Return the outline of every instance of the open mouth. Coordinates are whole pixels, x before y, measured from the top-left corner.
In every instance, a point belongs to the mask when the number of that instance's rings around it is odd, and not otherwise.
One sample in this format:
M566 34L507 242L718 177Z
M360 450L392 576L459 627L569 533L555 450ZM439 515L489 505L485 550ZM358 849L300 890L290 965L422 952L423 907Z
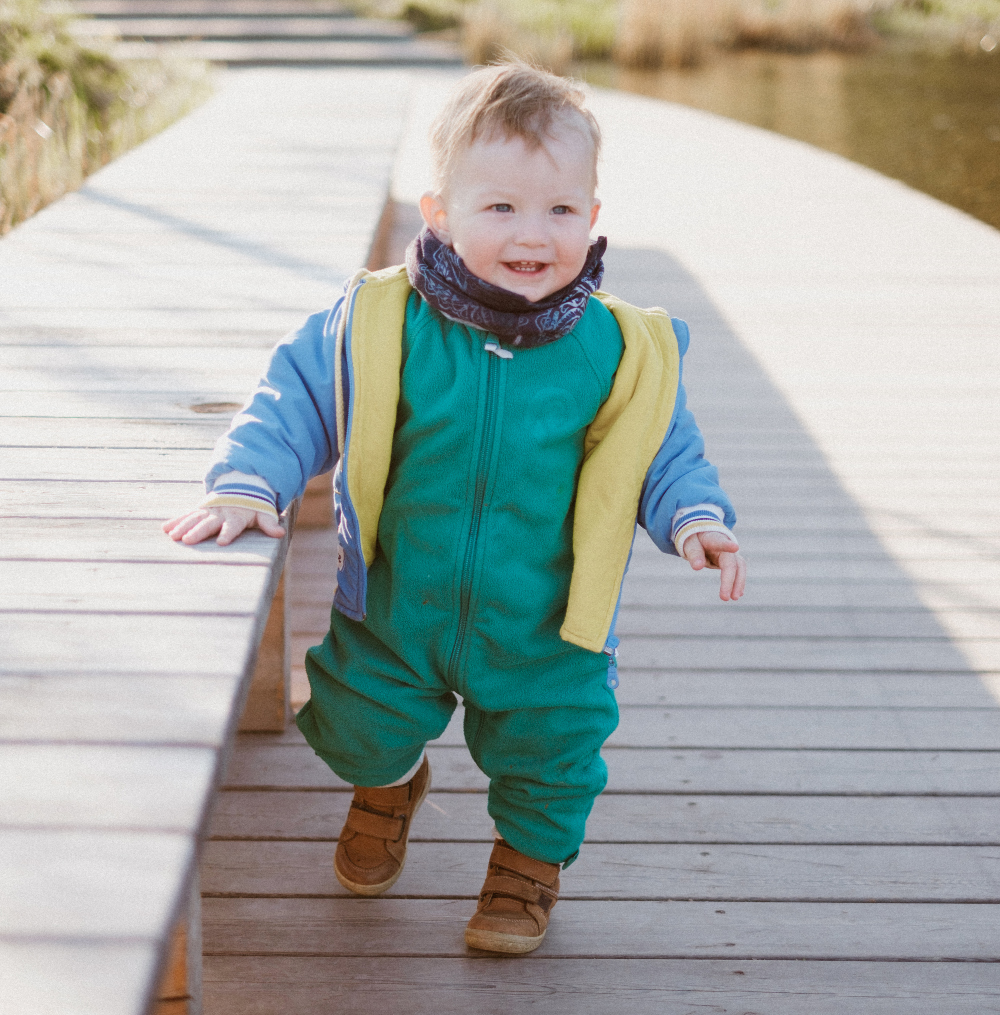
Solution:
M548 266L546 262L532 261L514 261L510 262L504 262L505 266L510 270L522 274L537 274L541 272Z

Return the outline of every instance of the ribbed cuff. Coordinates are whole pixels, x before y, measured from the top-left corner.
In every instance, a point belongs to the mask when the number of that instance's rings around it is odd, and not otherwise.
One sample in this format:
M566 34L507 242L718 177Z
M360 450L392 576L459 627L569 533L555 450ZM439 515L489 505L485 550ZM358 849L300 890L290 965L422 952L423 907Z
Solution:
M260 477L236 472L230 472L220 477L209 494L198 506L203 508L222 507L236 507L272 515L277 522L279 516L276 504L276 497L267 482Z
M724 512L719 506L711 504L700 504L692 507L681 508L675 514L671 523L671 539L679 556L683 557L683 545L689 537L700 532L718 531L736 540L732 532L723 522Z

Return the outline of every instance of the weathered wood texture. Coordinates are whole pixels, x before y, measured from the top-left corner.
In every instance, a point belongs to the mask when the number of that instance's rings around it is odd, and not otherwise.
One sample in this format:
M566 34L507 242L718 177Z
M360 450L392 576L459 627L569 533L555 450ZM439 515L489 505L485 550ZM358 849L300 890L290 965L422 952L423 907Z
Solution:
M286 717L288 635L282 595L268 614L289 542L250 532L231 547L177 545L162 533L159 522L199 503L212 446L260 376L270 347L309 313L332 304L343 281L367 255L383 207L409 79L401 72L260 70L220 76L218 94L191 116L89 179L87 185L19 227L0 242L0 848L0 1008L40 1015L137 1015L147 1012L198 856L198 844L257 661L245 720L255 728L283 728ZM162 1012L197 1008L196 961L188 963L186 994L175 983L164 996ZM201 959L196 912L188 923L193 958Z
M430 753L435 787L416 820L405 873L384 899L358 900L340 888L330 866L350 790L313 755L297 732L241 737L214 814L204 860L207 1013L281 1015L341 1009L373 1014L400 1007L415 1013L726 1013L730 1015L883 1015L1000 1010L996 852L1000 839L1000 601L993 578L1000 546L995 477L998 419L994 297L1000 282L1000 239L995 232L860 168L758 131L635 97L595 93L609 147L602 175L603 217L611 240L606 287L638 303L662 305L691 322L694 339L684 366L690 401L741 515L739 532L751 565L751 591L740 605L719 603L712 578L663 557L643 534L637 542L621 612L621 724L607 745L608 791L596 802L580 859L563 874L563 896L542 949L523 960L498 960L465 952L461 932L483 879L491 834L484 780L462 744L461 709ZM305 700L302 654L326 632L336 544L330 531L313 533L290 562L294 698ZM395 179L402 223L429 182L423 133L449 82L425 76L418 84Z

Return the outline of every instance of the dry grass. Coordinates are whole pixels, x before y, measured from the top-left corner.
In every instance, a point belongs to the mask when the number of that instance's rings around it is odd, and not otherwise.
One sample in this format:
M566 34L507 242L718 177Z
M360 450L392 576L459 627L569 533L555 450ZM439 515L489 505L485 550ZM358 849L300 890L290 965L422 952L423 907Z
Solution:
M878 40L870 21L873 5L869 0L622 0L621 22L615 52L616 59L626 66L649 69L667 66L691 66L700 63L714 48L761 48L805 52L821 49L853 50L866 48Z
M0 235L81 183L86 175L167 126L205 98L211 90L206 67L186 62L119 63L106 54L80 45L68 31L69 16L44 9L34 0L0 0Z

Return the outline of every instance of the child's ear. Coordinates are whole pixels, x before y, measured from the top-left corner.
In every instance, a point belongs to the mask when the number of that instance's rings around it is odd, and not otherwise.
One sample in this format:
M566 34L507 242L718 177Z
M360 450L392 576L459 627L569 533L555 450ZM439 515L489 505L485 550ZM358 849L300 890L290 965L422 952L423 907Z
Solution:
M447 212L440 195L428 191L420 199L419 205L421 214L428 228L444 243L450 245L451 241Z
M590 228L593 229L597 222L601 205L600 200L595 198L591 211L590 222Z

